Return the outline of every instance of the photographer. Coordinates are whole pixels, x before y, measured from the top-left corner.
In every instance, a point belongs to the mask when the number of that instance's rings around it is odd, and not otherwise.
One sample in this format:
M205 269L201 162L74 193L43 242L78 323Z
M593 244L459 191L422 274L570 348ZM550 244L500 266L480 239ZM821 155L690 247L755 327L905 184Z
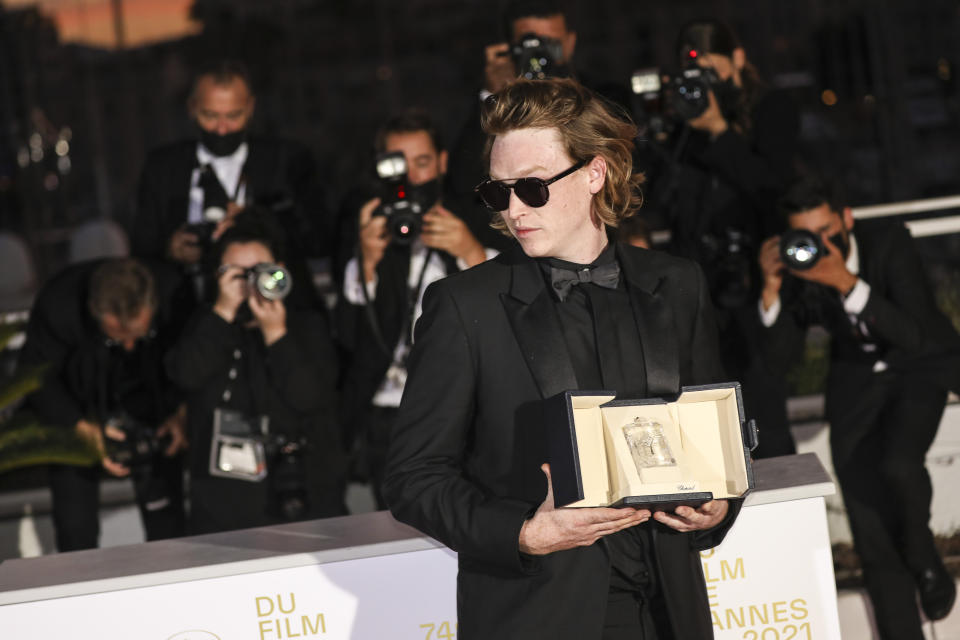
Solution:
M136 215L132 223L131 246L133 255L161 264L182 282L176 306L188 314L201 302L209 303L215 293L206 263L213 243L230 226L240 208L255 204L273 211L283 226L291 271L301 285L311 282L305 257L315 255L328 255L332 247L332 235L326 227L324 195L315 178L315 166L309 151L296 143L250 134L256 102L247 68L235 61L221 60L202 67L194 79L187 106L198 136L158 148L148 155L140 179ZM311 286L300 286L296 293L298 305L320 308L320 300Z
M818 323L831 333L831 359L826 390L825 417L829 423L833 465L839 481L881 639L923 639L916 601L917 592L926 618L937 621L949 613L956 595L955 584L938 554L930 527L931 481L923 463L942 417L949 389L960 390L960 337L937 307L912 238L902 225L880 220L855 222L851 211L833 189L810 177L791 186L778 205L792 229L811 233L768 238L763 244L759 257L764 279L760 308L771 363L796 362L805 328Z
M475 197L472 188L486 176L482 160L486 138L480 126L480 108L485 99L525 73L530 77L568 77L574 75L573 59L577 38L568 8L556 0L511 0L504 5L501 17L502 41L486 46L484 53L484 80L478 98L474 100L467 120L451 152L448 191L451 195L473 201ZM482 237L483 241L502 250L510 246L492 233L490 238Z
M790 179L799 128L797 109L786 96L765 86L733 31L717 20L699 20L685 25L676 43L680 66L698 76L700 85L706 84L706 102L698 101L694 110L689 99L680 99L677 87L669 101L681 123L657 154L661 159L648 171L648 190L645 204L651 224L668 225L672 232L672 252L698 261L706 272L721 331L721 355L728 374L741 381L748 413L756 417L761 433L757 458L795 453L786 418L786 383L767 369L754 337L760 329L752 305L760 291L756 257L760 240L780 230L772 207ZM695 91L686 91L688 98L699 94Z
M336 358L323 313L290 308L281 297L289 290L289 276L282 267L282 233L270 220L268 211L244 210L216 244L218 293L214 305L198 310L165 361L171 378L186 391L190 439L190 531L196 534L343 514L343 457L336 434L335 397Z
M421 312L421 297L427 286L451 273L474 266L497 253L483 246L465 222L440 201L441 185L446 170L447 156L436 127L423 112L409 111L387 121L377 135L376 146L379 153L401 152L407 165L406 187L429 208L423 216L421 232L404 238L390 232L392 217L384 214L382 198L369 199L359 210L359 238L356 255L346 266L342 301L338 313L342 325L356 332L348 348L353 352L345 377L343 398L347 438L357 451L356 470L359 476L370 476L378 506L384 508L379 489L390 428L404 388L407 355L412 341L413 326Z
M57 549L62 552L97 547L99 535L99 483L104 471L116 477L131 476L148 541L183 535L183 513L181 467L178 454L186 445L183 407L178 407L178 395L163 374L162 355L169 332L164 333L163 293L158 291L152 273L133 259L113 259L76 264L64 270L44 285L32 309L19 367L43 367L42 387L27 397L27 405L41 422L74 430L103 454L102 467L50 465L48 473L52 496ZM155 442L155 454L129 467L114 461L138 441Z

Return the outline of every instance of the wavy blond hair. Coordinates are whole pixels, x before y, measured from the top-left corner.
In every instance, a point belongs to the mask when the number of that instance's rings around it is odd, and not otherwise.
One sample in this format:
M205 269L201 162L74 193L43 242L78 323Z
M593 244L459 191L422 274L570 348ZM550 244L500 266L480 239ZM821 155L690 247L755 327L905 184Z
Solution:
M513 130L531 128L554 128L558 130L567 154L575 162L588 161L597 156L604 158L607 168L604 185L594 197L593 212L606 226L617 227L621 221L633 215L643 202L640 187L644 180L643 174L634 174L632 154L637 129L623 110L571 79L524 80L520 78L486 100L481 111L481 124L488 137L484 155L485 164L489 167L490 151L495 138ZM495 228L507 231L501 216L496 216L491 225Z

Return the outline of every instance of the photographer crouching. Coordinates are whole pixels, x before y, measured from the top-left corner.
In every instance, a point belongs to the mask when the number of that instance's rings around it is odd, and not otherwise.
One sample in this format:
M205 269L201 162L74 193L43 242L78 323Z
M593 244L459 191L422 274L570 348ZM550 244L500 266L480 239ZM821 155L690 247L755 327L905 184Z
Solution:
M248 209L240 213L216 245L217 298L213 306L198 310L165 361L171 378L186 392L189 430L192 446L189 457L190 483L189 529L196 534L259 526L287 521L343 515L343 457L336 432L335 399L336 358L325 317L318 312L288 308L283 300L294 284L283 264L282 232L271 220L269 212Z
M173 537L184 534L181 464L178 453L186 446L184 412L175 389L163 374L162 357L169 334L167 294L159 291L153 274L138 261L124 258L86 262L66 268L42 287L32 310L19 367L43 367L42 387L27 397L27 405L41 422L70 429L91 442L103 457L100 467L52 465L48 469L57 549L62 552L97 547L99 536L99 484L104 472L116 477L132 476L136 497L148 541Z
M785 366L800 359L803 333L809 325L820 324L831 334L830 365L826 388L825 417L829 423L832 459L847 510L855 547L862 563L864 583L871 598L880 639L923 639L917 597L928 620L946 618L956 598L956 587L937 550L929 525L932 489L924 458L937 432L950 389L960 391L960 338L947 318L938 309L913 240L903 225L882 220L856 222L837 189L813 177L794 183L778 204L792 231L765 240L759 255L765 281L759 309L770 361Z

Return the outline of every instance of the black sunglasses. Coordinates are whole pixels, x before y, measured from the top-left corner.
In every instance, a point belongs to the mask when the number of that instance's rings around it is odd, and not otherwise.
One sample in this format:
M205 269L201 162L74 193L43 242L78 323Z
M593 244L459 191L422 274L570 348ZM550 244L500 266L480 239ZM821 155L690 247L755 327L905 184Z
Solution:
M512 184L508 184L501 180L488 179L476 186L475 190L489 209L498 212L504 211L509 207L510 191L514 191L520 200L529 206L536 208L544 206L549 201L549 185L569 175L586 165L586 160L581 160L566 170L546 180L534 177L517 178Z

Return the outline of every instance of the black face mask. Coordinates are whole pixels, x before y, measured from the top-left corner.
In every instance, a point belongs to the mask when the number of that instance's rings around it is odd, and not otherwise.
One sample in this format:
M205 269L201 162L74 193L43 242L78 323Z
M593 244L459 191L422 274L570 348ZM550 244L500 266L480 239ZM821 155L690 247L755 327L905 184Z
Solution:
M419 203L423 206L428 208L434 205L440 200L441 192L441 182L440 178L436 178L421 184L409 186L408 190L410 195L409 198L411 202Z
M739 106L742 89L736 85L731 77L726 80L718 82L712 85L712 89L716 98L719 107L725 119L729 121L735 120Z
M215 156L222 157L232 155L246 139L246 130L244 129L225 134L219 134L206 130L200 127L200 141L206 149Z

